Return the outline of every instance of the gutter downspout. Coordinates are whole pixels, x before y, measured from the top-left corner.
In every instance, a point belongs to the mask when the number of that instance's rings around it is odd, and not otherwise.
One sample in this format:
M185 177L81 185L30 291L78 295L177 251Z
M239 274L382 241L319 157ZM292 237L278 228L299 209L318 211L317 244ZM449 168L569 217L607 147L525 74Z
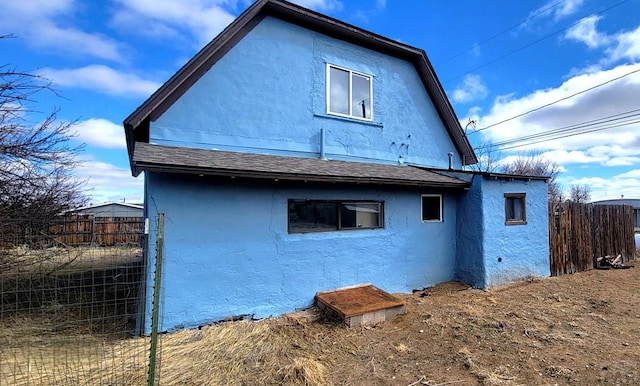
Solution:
M326 158L325 149L325 143L326 137L325 130L326 129L322 128L320 130L320 159L324 160L328 159Z

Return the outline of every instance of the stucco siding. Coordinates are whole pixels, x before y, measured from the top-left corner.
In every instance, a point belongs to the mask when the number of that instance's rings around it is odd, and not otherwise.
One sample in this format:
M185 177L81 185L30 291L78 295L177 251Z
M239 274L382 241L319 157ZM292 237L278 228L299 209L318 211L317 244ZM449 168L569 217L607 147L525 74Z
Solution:
M500 285L530 277L550 277L549 252L547 182L538 180L514 180L482 178L482 198L484 233L483 238L483 255L485 274L485 286L490 287ZM505 225L505 193L526 193L526 225Z
M444 195L444 222L422 223L420 214L421 191L310 188L282 187L277 184L257 185L225 184L194 177L184 177L146 173L149 216L151 220L149 277L153 277L157 207L166 214L163 269L161 330L196 326L229 317L247 314L260 318L276 315L311 306L315 292L363 283L371 283L391 292L407 292L453 279L456 254L456 195ZM384 201L385 229L343 231L300 234L288 234L287 199L360 199ZM151 318L147 317L147 332Z
M448 152L455 153L453 167L460 168L460 157L414 67L411 63L332 38L268 16L262 21L173 104L164 114L150 125L150 143L273 154L317 157L321 149L321 128L325 131L325 153L328 158L390 163L406 162L426 166L448 168ZM371 122L333 116L326 113L326 66L327 62L373 76L373 118Z
M470 190L465 194L461 194L458 199L457 226L457 234L456 263L455 276L456 280L463 282L478 288L485 288L485 269L482 257L484 253L483 243L484 227L483 197L481 189L482 176L474 176Z

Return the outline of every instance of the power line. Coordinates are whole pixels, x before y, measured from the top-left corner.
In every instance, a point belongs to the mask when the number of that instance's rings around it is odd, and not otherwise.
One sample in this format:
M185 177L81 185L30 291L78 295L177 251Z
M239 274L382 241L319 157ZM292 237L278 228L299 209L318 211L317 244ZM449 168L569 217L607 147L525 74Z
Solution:
M607 81L588 88L557 100L538 107L498 122L476 130L477 132L486 130L488 129L515 119L529 114L531 113L553 105L566 100L603 86L618 80L630 75L640 72L640 68L632 71L624 74L618 77L611 79Z
M514 147L526 146L537 143L563 138L572 135L578 135L591 132L594 130L606 129L610 128L623 126L637 123L637 120L630 120L630 118L636 118L640 117L640 114L635 114L622 119L612 120L605 125L604 122L588 125L584 125L579 128L563 131L545 132L529 138L515 138L511 140L506 140L499 143L495 143L487 145L480 146L474 149L479 150L487 148L498 147L513 144L520 144Z
M446 83L459 78L472 72L490 65L512 55L532 46L536 44L560 33L578 24L587 18L586 16L577 20L573 23L547 35L507 53L494 59L484 63L469 70L463 73L448 79L443 82ZM594 14L595 15L600 15L631 0L624 0L617 3ZM594 15L590 15L589 17Z
M474 150L479 150L523 142L518 145L503 147L499 150L506 150L568 137L630 125L640 123L640 119L636 119L640 114L640 109L636 109L591 120L527 136L515 138L497 143L475 147ZM570 128L567 130L563 129Z
M570 131L574 131L592 126L601 125L607 123L611 123L640 116L640 109L633 109L625 112L599 118L571 125L565 126L559 128L525 136L518 137L487 145L477 147L477 149L506 145L544 137L548 137L557 134L566 133Z
M518 145L514 145L509 147L504 147L499 150L507 150L521 147L540 143L547 142L553 140L565 138L584 134L616 128L630 125L640 123L640 119L635 121L627 122L622 123L605 127L597 128L576 133L573 133L553 138L540 140Z
M491 145L479 146L478 149L482 149L488 147L507 145L513 143L523 142L528 140L551 136L555 134L565 133L569 131L574 131L591 126L601 125L606 123L610 123L640 116L640 114L634 114L626 115L630 113L640 111L640 109L635 109L623 113L611 115L604 117L567 126L560 127L560 128L515 138L508 139L501 142L493 143ZM617 116L619 118L609 119ZM621 115L625 115L622 118Z
M461 51L454 55L446 59L440 64L444 64L472 50L476 47L485 44L494 39L524 24L530 20L535 18L539 16L562 3L566 2L568 0L561 0L552 4L545 8L539 10L525 19L516 24L513 25L475 44L465 50Z
M562 138L566 135L571 134L582 134L596 128L611 127L614 125L622 125L631 124L637 122L630 120L640 117L640 114L633 114L627 116L614 119L605 120L601 122L586 124L586 123L571 129L566 130L562 129L556 129L542 132L532 135L514 138L495 143L479 146L475 148L477 150L519 143L523 146L530 145L535 140L543 138L548 141L555 139Z

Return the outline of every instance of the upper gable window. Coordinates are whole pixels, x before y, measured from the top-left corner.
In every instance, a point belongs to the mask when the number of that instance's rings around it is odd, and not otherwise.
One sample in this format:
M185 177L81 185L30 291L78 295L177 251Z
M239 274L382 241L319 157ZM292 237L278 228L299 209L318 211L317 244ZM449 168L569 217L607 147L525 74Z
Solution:
M350 70L327 64L327 113L337 115L358 119L369 120L373 120L372 76L360 73Z

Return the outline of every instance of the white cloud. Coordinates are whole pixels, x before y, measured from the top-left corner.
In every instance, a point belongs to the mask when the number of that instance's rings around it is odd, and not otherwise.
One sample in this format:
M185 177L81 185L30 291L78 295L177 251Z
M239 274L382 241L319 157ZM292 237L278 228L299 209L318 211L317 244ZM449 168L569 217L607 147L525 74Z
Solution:
M640 173L640 169L636 169L628 172L623 173L607 178L596 176L590 176L578 178L571 178L562 181L566 188L573 185L587 185L591 190L591 200L596 201L608 199L620 198L622 195L626 198L640 198ZM637 176L629 178L629 175Z
M640 157L622 156L624 157L615 157L611 158L604 163L605 166L615 167L618 166L629 166L637 164L640 164Z
M45 68L40 71L40 74L51 80L55 85L67 87L75 87L93 90L114 96L135 97L147 97L157 89L160 85L159 83L141 78L135 74L119 72L110 67L102 65L92 65L73 69L61 69Z
M132 31L148 35L150 34L164 38L168 35L179 35L186 32L197 39L200 47L211 40L236 17L231 13L236 2L221 0L184 0L180 1L168 0L116 0L121 6L115 14L112 20L113 24L122 28L128 33ZM142 24L144 28L140 28Z
M481 56L482 52L480 46L481 45L476 42L474 42L474 43L470 49L468 51L469 56L473 58L478 58Z
M607 44L609 40L606 34L602 34L596 30L596 25L601 18L600 16L594 16L596 15L584 18L577 24L566 31L565 38L582 42L590 48L596 48L601 46Z
M584 2L584 0L568 0L560 2L556 0L551 0L546 3L542 6L531 12L530 11L529 17L547 17L552 19L556 21L576 13Z
M187 41L197 40L197 46L201 47L209 42L229 24L235 19L237 12L238 0L183 0L179 1L169 0L115 0L119 6L113 15L111 22L113 26L127 33L133 33L165 39L169 36L174 38L186 35ZM324 12L339 11L344 6L340 0L297 0L293 2L305 7ZM376 0L376 8L386 5L386 0ZM141 24L145 28L140 28Z
M607 50L607 51L610 56L610 61L614 62L622 59L626 59L634 61L640 60L640 27L634 29L636 30L616 34L612 38L615 43L611 48Z
M23 39L30 45L37 48L51 48L58 52L79 56L88 56L122 63L124 57L123 48L117 41L101 34L87 32L72 26L65 26L64 23L70 23L74 12L79 8L73 0L34 0L30 1L7 1L2 4L2 17L0 17L0 30L9 31L16 36Z
M359 19L365 23L369 23L371 17L375 16L385 11L387 6L387 0L376 0L374 3L373 8L365 7L361 7L352 12L355 18ZM331 6L330 4L330 8L338 10L342 7L342 3L336 2L338 4ZM305 1L296 1L299 3L304 3ZM314 1L306 1L310 3Z
M340 1L336 0L294 0L293 2L304 7L312 9L319 11L326 12L337 11L341 9L343 5ZM386 7L386 1L376 0L376 6L383 2Z
M635 73L571 98L514 119L509 119L585 90L640 69L640 63L633 65L622 65L609 70L575 76L567 80L558 87L535 91L519 98L509 95L496 98L489 112L479 117L482 136L495 144L528 136L542 135L556 129L559 136L570 134L572 125L583 124L578 131L591 130L617 123L629 123L628 125L542 142L537 142L548 138L542 137L529 138L525 142L506 144L502 148L525 143L529 145L508 150L508 152L519 152L529 149L538 149L560 164L598 164L604 166L624 166L634 164L640 156L640 128L637 98L640 93L640 73ZM596 119L609 121L603 125L594 125ZM495 123L497 125L482 131L482 129Z
M569 16L577 12L581 5L583 4L584 0L567 0L562 2L558 8L554 8L553 13L554 17L557 19L564 17Z
M462 85L458 86L453 92L452 97L453 101L460 103L467 103L472 101L484 99L487 96L488 92L487 88L482 81L481 77L479 75L469 74L465 76Z
M605 64L609 64L625 60L636 62L640 59L640 27L630 31L623 31L611 34L604 33L597 30L597 24L601 17L593 15L586 18L582 19L580 23L572 27L565 33L564 38L569 40L573 40L584 43L588 47L592 49L602 47L606 47L606 52L607 56L602 59L600 65Z
M77 139L89 145L90 145L102 148L126 148L126 142L123 127L105 119L97 118L92 118L75 124L72 129L77 133Z
M143 180L142 175L136 178L132 177L129 169L120 167L88 157L84 159L81 165L75 169L75 175L82 180L87 180L87 194L92 198L92 202L99 203L113 201L122 201L123 197L128 202L142 202L143 198Z
M640 181L640 169L636 169L628 172L623 173L618 175L617 178L624 178L639 179ZM640 195L640 192L638 192L639 193Z

